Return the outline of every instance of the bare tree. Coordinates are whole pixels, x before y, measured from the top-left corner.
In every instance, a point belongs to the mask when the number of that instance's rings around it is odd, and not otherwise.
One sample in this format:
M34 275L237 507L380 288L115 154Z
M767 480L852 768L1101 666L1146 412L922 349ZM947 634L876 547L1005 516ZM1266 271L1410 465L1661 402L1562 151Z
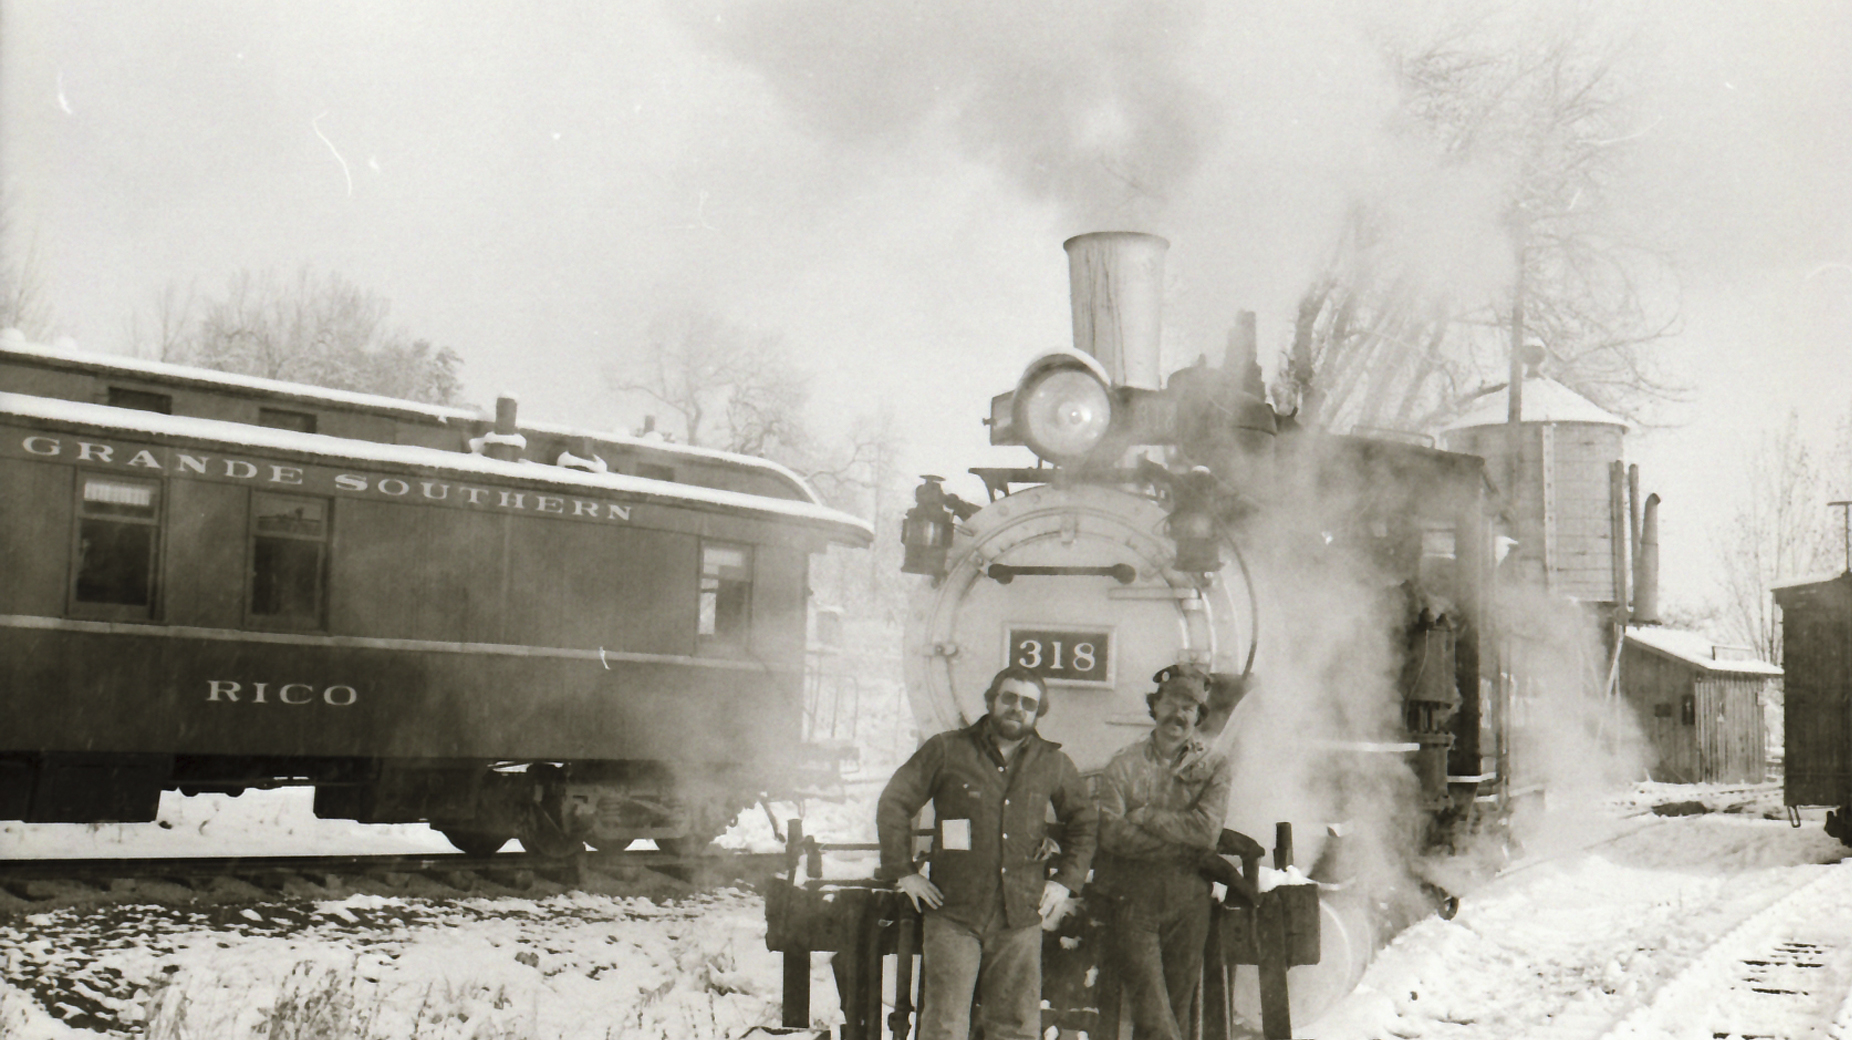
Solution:
M666 407L681 422L680 438L689 445L714 447L768 457L805 452L807 436L800 416L808 399L808 377L797 369L776 335L756 333L703 308L688 308L659 315L647 329L640 363L614 365L606 369L607 386L620 393L638 393Z
M868 518L875 531L874 543L868 552L847 553L832 549L826 565L817 570L819 594L859 616L899 622L909 586L900 569L902 554L899 538L902 517L912 503L910 472L900 468L905 449L890 408L856 418L842 439L830 443L814 458L799 461L799 469L829 505Z
M186 353L189 339L193 334L193 318L198 302L196 292L191 288L184 290L176 283L168 283L159 293L150 316L145 317L139 309L131 315L127 328L128 340L135 354L160 359L177 360Z
M1366 426L1429 430L1478 393L1506 381L1513 334L1542 343L1552 375L1613 410L1631 415L1639 402L1673 392L1651 370L1648 347L1677 330L1675 278L1665 256L1632 238L1609 189L1622 172L1627 143L1639 130L1613 51L1597 47L1585 26L1503 33L1473 21L1416 44L1391 46L1389 61L1403 92L1401 132L1441 158L1439 172L1491 194L1484 208L1511 250L1512 278L1504 291L1465 297L1431 271L1423 250L1409 244L1418 234L1390 199L1358 199L1323 271L1302 295L1294 335L1275 395L1307 421L1335 428Z
M1723 591L1722 622L1728 637L1754 648L1764 660L1781 663L1781 630L1769 589L1778 582L1822 573L1832 568L1837 543L1825 503L1826 479L1799 430L1798 416L1792 415L1778 432L1766 433L1749 462L1748 495L1735 513L1729 532L1719 538L1717 553Z
M163 295L153 322L163 359L226 371L441 404L455 404L459 395L461 358L453 351L407 335L387 324L390 302L334 273L319 275L305 268L287 285L270 273L241 272L230 280L224 295L198 303L196 319L193 299L171 288Z
M36 239L29 239L22 252L9 200L0 194L0 328L16 328L31 340L42 340L53 332L53 313L45 295Z
M606 368L606 385L619 394L637 394L663 407L679 422L665 434L698 446L709 446L770 458L791 468L808 481L828 505L872 520L876 536L871 553L832 551L812 572L820 599L847 608L860 617L898 619L907 589L900 570L899 518L911 504L909 473L900 468L903 446L890 411L858 416L840 436L819 436L804 419L810 377L794 365L778 336L750 330L706 309L690 308L664 313L650 324L638 359Z

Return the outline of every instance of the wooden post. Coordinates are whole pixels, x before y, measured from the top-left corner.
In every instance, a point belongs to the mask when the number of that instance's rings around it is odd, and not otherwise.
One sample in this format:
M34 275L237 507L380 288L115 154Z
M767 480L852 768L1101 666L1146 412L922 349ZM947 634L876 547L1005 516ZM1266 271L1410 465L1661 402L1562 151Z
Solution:
M809 1026L810 1012L810 955L808 949L787 949L783 955L781 1023L786 1028L803 1028ZM804 839L802 819L792 819L787 823L786 846L786 884L796 887L799 866Z
M1615 625L1623 629L1628 620L1628 573L1626 556L1629 524L1625 490L1626 475L1624 464L1617 460L1610 464L1610 525L1614 618Z
M1227 911L1218 906L1212 906L1205 952L1202 991L1202 1040L1230 1040L1232 1019L1228 968L1222 937L1222 922Z
M1262 1009L1262 1031L1266 1040L1288 1040L1292 1033L1287 972L1289 966L1284 901L1272 891L1262 896L1256 911L1259 985ZM1284 870L1291 866L1293 855L1291 823L1283 821L1276 823L1276 840L1273 855L1276 870Z
M919 916L902 896L895 899L897 920L895 1001L893 1011L889 1017L889 1030L894 1040L908 1040L910 1029L910 1017L913 1010L913 966L914 948L918 944Z
M1267 1040L1289 1040L1292 1033L1290 1009L1288 995L1286 934L1283 901L1270 892L1263 895L1256 911L1256 931L1263 1037Z
M839 1040L877 1040L868 1036L866 1030L864 988L866 984L863 945L866 941L866 931L861 913L856 913L848 929L843 948L830 960L844 1021L839 1030ZM846 891L838 896L849 896Z
M880 1040L882 1029L882 984L884 973L884 960L881 941L882 913L881 902L890 894L883 892L869 891L863 916L862 936L864 965L860 1009L866 1037L870 1040Z

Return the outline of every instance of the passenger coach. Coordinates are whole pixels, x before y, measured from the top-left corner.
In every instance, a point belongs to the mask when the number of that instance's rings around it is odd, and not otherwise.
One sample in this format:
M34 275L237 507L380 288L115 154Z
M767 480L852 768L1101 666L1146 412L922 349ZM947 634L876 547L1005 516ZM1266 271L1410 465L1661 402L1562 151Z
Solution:
M654 837L670 848L702 846L760 794L797 781L808 557L830 544L868 545L868 525L824 506L793 473L760 459L517 422L507 398L493 423L471 412L24 344L15 338L0 352L0 714L0 818L38 822L151 821L161 790L237 792L250 787L314 784L316 815L378 823L428 821L466 851L489 851L518 835L529 848L558 853Z

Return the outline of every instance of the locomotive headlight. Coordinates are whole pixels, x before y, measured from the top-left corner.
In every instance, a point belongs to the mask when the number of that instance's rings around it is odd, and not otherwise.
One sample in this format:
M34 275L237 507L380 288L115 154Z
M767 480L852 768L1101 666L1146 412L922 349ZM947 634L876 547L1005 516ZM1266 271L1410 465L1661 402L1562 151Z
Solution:
M1104 439L1112 420L1113 402L1106 383L1088 368L1077 365L1052 365L1027 375L1015 397L1015 425L1026 443L1039 457L1059 465L1082 459Z

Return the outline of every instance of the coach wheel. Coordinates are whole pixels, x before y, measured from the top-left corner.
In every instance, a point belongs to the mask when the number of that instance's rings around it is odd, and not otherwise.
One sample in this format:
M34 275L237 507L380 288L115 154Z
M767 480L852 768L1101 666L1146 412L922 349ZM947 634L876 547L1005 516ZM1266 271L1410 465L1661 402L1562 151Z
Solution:
M518 836L527 851L548 858L562 858L574 855L582 851L585 845L582 840L568 836L550 814L536 804L528 812Z
M492 855L500 849L513 836L504 832L496 832L458 828L439 828L440 832L457 849L470 856L485 857Z
M584 843L587 848L594 852L613 852L622 851L629 848L641 839L609 839L600 841L586 840Z

